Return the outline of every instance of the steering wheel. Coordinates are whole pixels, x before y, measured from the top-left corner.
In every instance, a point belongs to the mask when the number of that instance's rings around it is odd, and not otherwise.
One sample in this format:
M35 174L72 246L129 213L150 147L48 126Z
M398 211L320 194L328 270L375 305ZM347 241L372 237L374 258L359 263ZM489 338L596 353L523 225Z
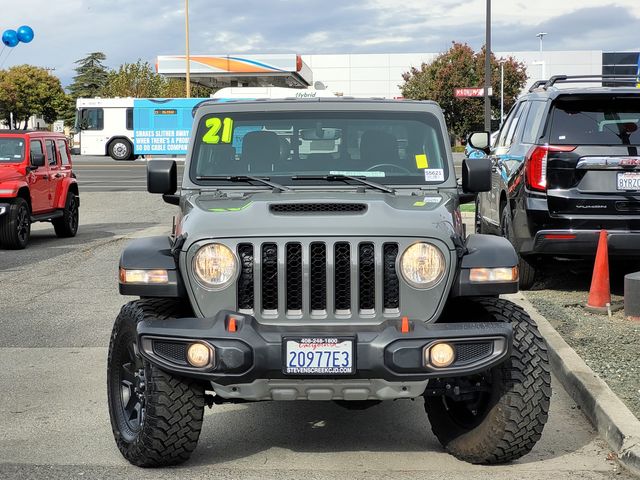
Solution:
M372 171L379 168L384 167L390 167L397 170L410 175L412 174L412 172L405 168L394 164L382 163L384 164L378 164L370 167L365 170L368 171Z

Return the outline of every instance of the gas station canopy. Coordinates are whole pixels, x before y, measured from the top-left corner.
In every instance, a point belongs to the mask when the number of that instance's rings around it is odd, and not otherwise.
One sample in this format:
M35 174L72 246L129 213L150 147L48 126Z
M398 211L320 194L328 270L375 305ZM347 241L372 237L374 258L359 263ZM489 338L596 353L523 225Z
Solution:
M290 54L266 54L264 55L190 55L189 60L191 81L207 86L218 87L250 86L254 87L269 86L306 88L313 83L312 71L303 61L300 55ZM158 56L156 66L157 72L167 77L186 78L186 55L170 55L168 56Z

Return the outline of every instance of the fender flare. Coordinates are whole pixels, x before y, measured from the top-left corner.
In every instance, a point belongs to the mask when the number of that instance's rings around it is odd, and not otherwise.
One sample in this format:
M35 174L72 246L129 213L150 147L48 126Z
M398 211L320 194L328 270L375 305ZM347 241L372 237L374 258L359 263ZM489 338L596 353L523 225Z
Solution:
M494 296L518 292L518 279L514 282L498 282L476 283L470 281L470 273L472 268L510 268L518 266L519 258L512 244L505 238L493 235L471 234L466 238L466 245L467 253L461 258L458 272L451 291L451 297Z
M56 203L55 208L64 209L66 205L66 199L69 191L74 192L78 197L78 204L79 202L79 193L77 181L73 178L68 177L63 179L59 197L56 199Z
M119 280L119 290L121 295L131 295L143 297L174 297L186 298L186 290L176 261L171 251L171 243L168 236L156 236L136 239L127 245L121 255L119 266L121 270L166 270L168 274L168 284L124 284L121 277Z
M29 190L29 186L27 182L23 180L10 180L8 181L0 182L0 190L11 190L11 193L4 193L0 194L0 200L5 199L10 199L14 198L18 196L18 192L23 188ZM30 203L30 197L29 200Z

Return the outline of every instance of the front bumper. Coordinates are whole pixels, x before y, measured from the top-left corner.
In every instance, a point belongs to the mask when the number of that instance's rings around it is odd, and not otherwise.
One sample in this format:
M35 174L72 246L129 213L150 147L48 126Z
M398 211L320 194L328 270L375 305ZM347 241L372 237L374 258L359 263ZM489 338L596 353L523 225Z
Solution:
M542 254L565 256L595 256L597 249L600 230L541 230L535 235L533 252ZM640 231L616 230L607 230L609 256L640 256Z
M207 380L221 387L250 384L267 380L275 385L338 382L343 386L364 384L376 380L380 389L384 389L384 382L406 382L421 383L423 390L428 379L471 375L486 370L504 361L510 353L513 333L510 324L477 322L430 324L415 320L409 322L410 330L402 334L401 320L389 320L380 325L332 327L312 326L276 326L260 324L252 316L221 310L214 318L185 318L159 321L147 320L138 324L138 348L145 358L162 369L175 374ZM287 337L311 337L352 338L354 343L355 373L348 375L319 376L291 375L283 373L283 339ZM424 365L424 348L438 341L446 341L454 346L456 359L450 367L440 369ZM206 342L215 349L215 360L212 366L201 369L190 367L186 360L186 346L195 341ZM228 331L230 318L236 319L237 331ZM256 390L269 391L269 386L264 384ZM237 392L229 387L229 397Z

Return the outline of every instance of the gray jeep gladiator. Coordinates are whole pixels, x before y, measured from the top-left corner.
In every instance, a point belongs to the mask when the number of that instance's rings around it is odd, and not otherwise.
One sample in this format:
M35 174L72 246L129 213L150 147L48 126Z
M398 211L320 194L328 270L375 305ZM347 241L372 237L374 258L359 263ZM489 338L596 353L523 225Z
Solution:
M123 456L134 465L150 467L173 465L187 460L196 447L206 406L239 402L309 400L334 401L346 408L363 409L383 401L422 398L432 431L448 452L471 463L488 464L507 462L528 453L541 436L548 413L551 391L546 344L526 311L498 296L518 291L518 257L506 238L465 233L459 206L491 187L491 164L487 159L465 160L458 185L442 110L433 102L324 98L303 100L204 102L194 109L194 124L179 195L175 160L152 160L147 164L148 192L163 194L164 201L179 206L171 235L134 240L120 256L119 293L141 297L124 305L114 324L108 353L108 406L116 443Z

